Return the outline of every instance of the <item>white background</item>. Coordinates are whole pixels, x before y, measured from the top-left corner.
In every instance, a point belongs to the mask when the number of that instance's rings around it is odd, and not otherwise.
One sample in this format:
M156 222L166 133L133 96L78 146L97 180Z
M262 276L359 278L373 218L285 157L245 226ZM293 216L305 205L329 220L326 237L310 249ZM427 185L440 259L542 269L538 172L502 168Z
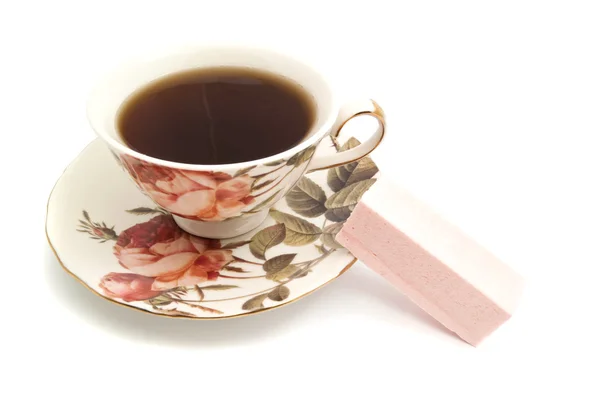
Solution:
M600 4L596 1L305 1L139 1L4 1L0 1L0 121L2 177L1 284L2 305L0 399L66 399L141 400L157 399L242 400L301 399L390 399L539 400L552 396L573 400L598 400L599 327L600 163ZM284 49L315 61L335 75L339 88L349 96L369 96L379 101L389 116L389 136L374 158L385 174L395 178L527 277L528 285L519 313L478 348L472 348L451 335L360 263L331 285L294 304L262 315L226 321L183 321L153 317L105 302L69 278L55 261L44 238L45 203L52 186L70 160L94 137L85 120L85 102L88 90L99 74L131 53L158 45L216 39L249 41Z

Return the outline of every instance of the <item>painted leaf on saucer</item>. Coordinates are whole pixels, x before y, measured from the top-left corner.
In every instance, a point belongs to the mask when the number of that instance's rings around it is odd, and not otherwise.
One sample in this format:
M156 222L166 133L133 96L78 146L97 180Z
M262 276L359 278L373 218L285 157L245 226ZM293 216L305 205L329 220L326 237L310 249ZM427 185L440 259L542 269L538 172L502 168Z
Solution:
M113 213L112 217L94 212L89 208L82 209L76 230L98 243L99 251L115 260L115 267L99 276L95 285L105 297L164 315L197 318L205 318L237 315L270 308L298 298L305 293L296 283L304 280L321 282L317 276L329 268L325 260L338 258L336 264L354 260L335 240L335 236L364 192L372 185L376 168L370 159L366 158L358 162L303 177L289 193L271 209L267 221L251 233L229 240L215 240L193 236L181 230L167 211L161 207L134 204L122 209L121 216L132 216L124 219ZM241 170L229 179L243 179L249 172ZM310 155L300 155L293 163L303 163ZM344 145L345 149L356 146L358 141L352 140ZM135 223L116 228L121 220ZM249 191L254 191L253 186L262 185L248 182ZM309 288L316 289L319 285L311 284Z

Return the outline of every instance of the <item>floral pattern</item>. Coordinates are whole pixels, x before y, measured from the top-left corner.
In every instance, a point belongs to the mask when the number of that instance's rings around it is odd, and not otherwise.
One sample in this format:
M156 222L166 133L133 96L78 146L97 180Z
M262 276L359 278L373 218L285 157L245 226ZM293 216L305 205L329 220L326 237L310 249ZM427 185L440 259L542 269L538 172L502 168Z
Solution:
M315 151L315 147L309 147L286 160L282 160L262 166L253 166L237 171L233 175L226 172L185 170L169 168L146 162L125 154L118 155L113 153L118 162L129 174L141 190L145 193L158 205L173 214L186 218L204 221L222 221L240 216L246 213L255 213L269 207L278 200L277 196L285 179L298 167L308 162ZM260 167L261 173L254 172Z
M250 202L251 190L261 179L263 187L271 185L267 174L251 177L246 170L232 176L221 173L188 173L158 170L151 166L134 166L138 181L175 203L162 203L156 208L142 206L126 211L144 219L117 234L113 226L94 221L85 209L77 230L102 243L112 242L111 250L122 270L106 273L97 284L103 294L107 297L167 315L200 318L224 314L219 305L224 302L238 302L239 313L228 311L229 315L256 311L285 302L289 298L297 298L290 284L309 275L326 259L338 252L346 252L334 239L364 192L374 183L377 168L369 157L359 161L330 169L326 174L327 189L307 176L302 177L296 186L285 197L285 208L281 202L270 210L268 222L253 232L225 242L192 236L178 228L169 212L178 199L187 194L196 201L210 199L201 216L213 218L241 212L236 202ZM360 144L354 138L337 150L345 150ZM222 294L216 298L206 296L212 292ZM210 196L193 194L197 192L212 192ZM275 167L281 169L286 161Z
M120 234L114 247L114 253L121 266L136 274L154 279L149 288L154 291L164 291L180 286L193 286L203 282L216 280L219 271L233 260L232 251L220 249L220 241L201 238L193 236L179 229L171 216L163 214L129 228Z
M219 221L229 218L239 216L244 208L255 201L255 197L250 194L255 179L246 174L234 177L226 173L218 172L190 171L165 168L139 160L130 156L122 155L123 165L140 186L155 202L169 211L183 217L199 219L205 221Z
M115 298L119 298L127 302L147 300L148 299L153 298L161 294L161 291L152 290L152 286L154 282L153 278L143 276L138 274L124 273L113 273L106 274L100 281L99 286L108 297Z

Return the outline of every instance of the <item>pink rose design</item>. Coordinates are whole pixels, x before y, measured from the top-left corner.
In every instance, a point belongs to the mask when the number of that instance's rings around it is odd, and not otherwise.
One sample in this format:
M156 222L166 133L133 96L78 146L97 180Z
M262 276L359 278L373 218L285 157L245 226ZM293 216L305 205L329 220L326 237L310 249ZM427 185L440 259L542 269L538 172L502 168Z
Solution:
M184 217L208 221L219 221L240 215L243 208L255 201L250 194L254 179L246 174L234 178L230 175L225 173L183 170L164 168L144 162L129 156L123 155L123 164L135 179L140 187L150 195L153 200L166 209L173 213Z
M152 278L130 273L109 273L103 277L99 285L107 296L114 298L120 298L127 302L146 300L161 294L161 291L152 290L152 284L154 283L154 279Z
M114 247L114 253L123 267L137 274L153 279L150 289L156 291L163 291L179 286L191 286L209 280L216 280L221 269L233 260L232 251L220 249L221 245L219 240L213 240L192 236L180 229L176 224L171 216L162 215L153 218L146 222L131 227L120 234Z

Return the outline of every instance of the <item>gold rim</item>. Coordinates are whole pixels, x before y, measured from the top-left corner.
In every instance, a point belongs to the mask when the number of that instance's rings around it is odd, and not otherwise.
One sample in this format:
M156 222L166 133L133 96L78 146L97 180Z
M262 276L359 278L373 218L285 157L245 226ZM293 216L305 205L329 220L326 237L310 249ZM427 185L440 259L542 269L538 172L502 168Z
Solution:
M114 304L137 311L160 317L190 320L217 320L230 319L239 317L243 317L276 309L288 305L305 297L320 289L338 278L353 266L357 259L355 258L352 260L334 277L317 287L305 293L300 296L280 304L244 313L233 315L213 317L203 317L197 316L193 317L187 316L169 315L155 312L136 306L120 302L106 296L100 293L89 285L69 269L62 261L51 241L48 232L48 215L51 197L58 183L62 178L64 174L75 161L81 156L90 145L99 139L95 139L82 150L65 169L54 185L52 190L48 198L45 223L45 232L47 241L49 246L63 270L95 295Z
M373 148L363 155L354 159L316 169L311 170L311 172L325 170L337 167L358 161L371 154L381 143L386 133L385 115L380 105L372 99L370 99L374 107L374 111L364 111L356 113L344 121L337 130L331 137L338 150L339 150L339 145L337 141L337 138L345 125L347 123L354 118L362 115L371 116L377 119L381 126L382 132L379 140Z

